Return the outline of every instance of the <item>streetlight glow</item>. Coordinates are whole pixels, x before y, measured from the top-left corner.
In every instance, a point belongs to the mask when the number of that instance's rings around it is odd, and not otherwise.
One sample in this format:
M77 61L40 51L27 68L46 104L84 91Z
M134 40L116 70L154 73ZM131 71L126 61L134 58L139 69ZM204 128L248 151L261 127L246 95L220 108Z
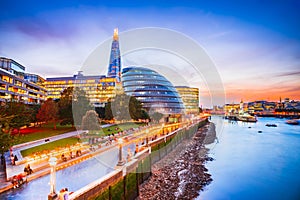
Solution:
M57 158L55 157L51 157L48 162L49 162L50 168L51 166L50 179L50 195L49 193L48 198L50 200L51 198L51 200L56 198L57 196L55 189L56 179L55 168L56 170Z
M126 163L125 162L122 157L122 149L123 139L121 138L118 139L119 147L119 160L117 164L117 166L122 166Z

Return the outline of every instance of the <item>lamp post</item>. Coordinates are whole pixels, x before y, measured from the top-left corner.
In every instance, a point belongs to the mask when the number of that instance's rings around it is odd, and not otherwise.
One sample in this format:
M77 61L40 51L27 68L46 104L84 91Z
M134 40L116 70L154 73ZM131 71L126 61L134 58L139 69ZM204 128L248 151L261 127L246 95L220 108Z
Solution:
M164 135L164 122L162 125L162 135Z
M125 162L122 157L122 147L123 139L121 138L118 139L119 147L119 160L117 164L117 166L122 166L126 163Z
M50 179L50 194L48 196L48 200L52 200L56 198L57 196L55 189L56 179L56 174L55 174L57 158L55 157L51 157L48 162L49 162L50 168L51 168Z

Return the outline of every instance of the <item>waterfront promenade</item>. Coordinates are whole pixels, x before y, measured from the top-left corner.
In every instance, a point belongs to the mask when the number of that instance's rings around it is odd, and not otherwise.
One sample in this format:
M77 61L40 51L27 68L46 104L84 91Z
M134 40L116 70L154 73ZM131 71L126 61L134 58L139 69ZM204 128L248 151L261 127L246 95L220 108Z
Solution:
M10 152L6 152L5 155L6 169L6 173L4 170L3 166L1 166L0 187L0 193L8 189L11 189L13 186L9 179L15 175L17 175L24 172L24 168L27 164L26 162L16 165L12 165L10 158ZM84 131L72 131L74 132L70 132L63 134L42 139L16 145L12 148L12 153L18 157L19 161L23 162L22 161L23 158L20 152L25 149L26 149L41 145L46 143L44 139L47 139L52 142L58 140L69 137L77 136L77 135L82 133ZM49 173L49 167L47 162L41 161L43 162L35 162L31 164L31 168L32 168L34 173L30 175L27 176L28 181L29 181Z
M76 157L65 162L58 158L57 170L63 169L79 163L89 159L108 150L115 149L113 154L116 159L118 158L117 150L116 146L118 146L118 142L113 142L111 145L105 146L104 145L100 148L92 151L88 151L84 152L80 157ZM13 176L22 173L27 163L23 163L18 165L12 165L9 156L9 151L6 154L7 177L5 177L5 173L3 171L1 178L0 183L0 193L10 189L14 186L12 184L9 180ZM13 153L16 155L21 156L20 153L21 150L29 148L40 145L45 143L45 139L52 141L58 140L63 138L75 136L82 133L83 131L79 132L75 131L73 132L67 133L56 136L51 137L36 141L26 143L19 145L13 147ZM47 160L43 160L40 162L34 162L30 164L32 169L34 173L27 176L27 180L30 181L46 175L50 173L50 169ZM126 136L127 142L123 145L134 144L138 141L142 141L146 133L145 129L151 130L151 134L157 132L161 129L161 124L157 127L145 127L138 131L134 132L131 134ZM135 145L130 148L134 151ZM126 150L124 154L126 155Z

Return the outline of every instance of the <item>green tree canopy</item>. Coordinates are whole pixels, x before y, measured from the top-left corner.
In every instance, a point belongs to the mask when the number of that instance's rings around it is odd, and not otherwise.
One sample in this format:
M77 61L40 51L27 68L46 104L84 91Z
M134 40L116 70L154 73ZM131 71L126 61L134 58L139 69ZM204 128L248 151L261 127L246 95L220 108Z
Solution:
M10 147L14 145L15 143L15 136L12 135L8 133L5 133L0 127L0 151L3 156L4 152L8 151Z
M151 116L151 119L155 122L159 122L160 118L161 120L163 116L163 114L158 112L154 112Z
M129 96L123 93L124 94L117 94L115 98L113 100L111 104L111 109L113 116L116 120L123 120L127 121L132 119L134 120L145 119L149 119L149 115L147 113L143 108L141 103L135 97L131 96Z
M26 126L24 125L29 125L30 121L31 111L29 107L24 104L20 102L17 102L12 101L1 104L0 113L0 117L1 127L10 132L14 129L17 129L19 133L21 127Z
M111 105L111 101L110 100L107 104L106 102L105 109L105 118L104 119L108 120L112 120L114 118L111 107L112 103Z
M99 118L97 113L93 110L89 110L89 112L88 110L84 116L83 116L82 120L81 129L84 130L100 130L101 128L101 127L98 120Z
M62 92L61 97L58 103L59 109L59 116L62 125L69 124L74 125L81 125L82 119L82 118L85 114L87 111L92 109L92 107L89 100L86 96L86 93L78 87L74 88L72 87L68 87Z
M73 96L72 107L74 122L75 125L80 126L82 121L83 116L85 116L86 112L93 109L89 100L86 95L85 91L81 90L80 88L76 87L73 91Z

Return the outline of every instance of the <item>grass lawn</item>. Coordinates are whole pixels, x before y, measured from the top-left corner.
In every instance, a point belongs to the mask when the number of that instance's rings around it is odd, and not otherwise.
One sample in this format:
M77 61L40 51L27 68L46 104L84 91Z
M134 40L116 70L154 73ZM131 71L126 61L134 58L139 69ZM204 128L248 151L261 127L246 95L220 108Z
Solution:
M77 129L70 127L72 126L57 126L57 130L53 130L53 125L45 125L41 127L37 127L27 128L25 131L24 128L21 132L22 136L21 140L22 143L30 141L32 141L45 138L52 136L53 136L76 130ZM42 152L45 150L50 150L50 151L58 147L65 147L67 144L72 145L77 143L79 139L72 137L70 137L45 144L28 149L21 151L21 153L24 157L38 152ZM138 123L126 122L128 123L119 124L104 128L100 131L99 130L100 134L89 134L89 136L93 136L94 135L98 137L102 135L108 135L113 133L117 133L121 131L127 130L131 128L136 128L140 126L144 126L146 124L144 123Z
M23 143L27 142L41 139L57 135L62 134L68 132L75 131L76 129L75 127L67 126L62 126L58 124L56 130L53 129L53 124L44 124L40 127L28 127L30 128L21 129L21 133L20 142L18 143Z
M66 138L52 142L51 142L38 146L27 149L21 151L22 156L25 157L33 154L39 152L48 151L48 150L50 151L56 148L61 147L66 147L68 145L74 145L78 142L78 138L72 137L68 137L70 138Z
M131 128L136 128L142 126L146 125L144 124L146 123L135 123L129 122L125 123L119 124L104 128L102 130L106 136L107 135L114 133L114 134L119 132L122 131L127 130Z

